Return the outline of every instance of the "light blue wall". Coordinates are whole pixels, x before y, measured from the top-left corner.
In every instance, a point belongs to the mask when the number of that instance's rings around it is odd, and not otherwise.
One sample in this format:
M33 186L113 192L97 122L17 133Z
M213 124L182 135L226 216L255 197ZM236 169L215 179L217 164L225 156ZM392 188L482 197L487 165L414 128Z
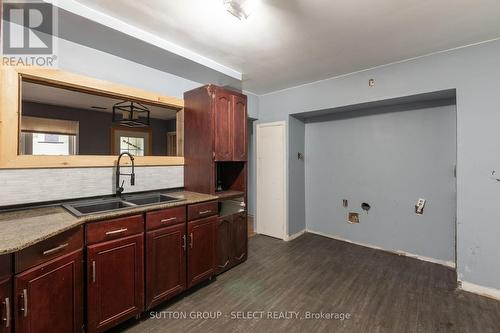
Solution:
M306 201L305 190L305 160L298 158L298 153L304 154L305 150L305 123L293 117L289 117L288 126L288 194L288 235L293 235L304 230L306 226L305 199Z
M456 118L454 100L400 105L338 113L308 120L305 127L306 166L305 171L306 212L307 230L394 251L399 251L434 259L440 262L453 265L455 261L455 229L456 195L454 171L456 160ZM427 202L422 216L415 214L414 206L419 198L425 198ZM357 212L360 218L360 224L348 224L348 212ZM361 207L364 201L372 207L367 214ZM342 199L347 199L349 204L347 208L342 207Z
M325 109L422 93L456 88L457 96L457 267L459 279L465 281L488 287L500 289L500 249L498 238L500 231L500 211L497 206L500 201L500 184L491 178L491 170L500 170L500 136L498 127L500 122L500 40L402 62L344 76L321 81L261 96L259 103L259 121L288 120L288 115L307 111ZM369 87L367 81L372 78L376 80L375 87ZM299 179L292 179L293 182L303 182Z

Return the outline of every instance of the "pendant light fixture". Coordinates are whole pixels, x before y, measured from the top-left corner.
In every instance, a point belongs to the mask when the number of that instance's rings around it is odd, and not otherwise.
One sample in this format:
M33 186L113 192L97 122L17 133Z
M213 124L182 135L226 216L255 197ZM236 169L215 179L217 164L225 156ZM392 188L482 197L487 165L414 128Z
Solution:
M118 123L123 126L130 127L146 127L150 125L150 111L147 107L142 104L137 102L127 101L123 101L117 103L113 105L112 119L113 123Z
M248 18L255 8L259 0L222 0L225 7L227 11L236 17L241 20Z

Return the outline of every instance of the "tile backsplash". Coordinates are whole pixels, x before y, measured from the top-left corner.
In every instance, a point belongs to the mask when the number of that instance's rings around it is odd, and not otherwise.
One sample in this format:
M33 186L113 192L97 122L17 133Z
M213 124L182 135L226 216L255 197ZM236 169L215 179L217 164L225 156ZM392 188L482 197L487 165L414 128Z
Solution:
M41 169L16 169L0 170L0 206L23 204L59 200L114 194L115 188L114 168L75 168ZM129 177L123 176L125 193L171 188L184 187L184 166L156 166L154 167L135 167L136 179L135 186L131 187ZM128 173L130 169L122 166L122 173Z

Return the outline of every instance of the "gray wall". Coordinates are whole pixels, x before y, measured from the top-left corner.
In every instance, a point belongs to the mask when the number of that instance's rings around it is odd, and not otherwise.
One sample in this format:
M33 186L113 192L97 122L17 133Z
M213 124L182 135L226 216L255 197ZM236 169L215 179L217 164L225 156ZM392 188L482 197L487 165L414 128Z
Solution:
M454 168L456 161L456 122L454 105L442 106L432 104L426 105L408 105L369 110L347 112L308 121L305 127L305 143L307 155L305 172L306 218L308 230L390 250L396 250L453 263L455 259L455 187ZM423 215L414 214L414 205L419 197L427 200ZM348 211L360 213L360 224L346 223ZM364 201L372 207L366 214L360 207ZM342 199L347 199L350 205L347 209L342 207Z
M305 160L298 160L298 152L305 154L305 132L306 126L302 121L293 117L289 117L288 128L288 136L289 140L288 151L288 194L288 235L293 235L300 232L306 228L305 198L305 184L304 180L305 174Z
M120 46L112 50L108 39L95 47L107 50L106 52L64 39L57 38L57 64L60 69L74 73L129 86L160 94L182 98L185 91L190 90L208 82L196 82L189 79L195 77L214 77L202 74L193 76L192 67L187 78L171 74L165 71L165 66L157 66L160 60L156 59L156 65L149 66L128 59L136 59L127 55L127 50ZM114 175L105 168L85 168L83 169L59 169L56 177L52 177L55 171L51 169L19 170L0 170L0 184L3 192L0 198L0 206L29 203L34 203L40 201L53 200L100 195L113 194L112 179ZM168 187L176 187L183 186L183 167L173 167L163 167L158 169L144 168L142 179L150 172L149 178L143 180L137 179L137 184L134 188L126 189L126 191L153 190ZM248 111L249 117L258 118L259 97L247 92L248 98ZM32 184L37 184L43 179L43 190L48 193L55 194L49 197L41 197L35 193L20 195L29 186L37 190ZM92 41L98 39L94 33L89 34L84 29L78 32L79 36L76 40ZM78 186L85 186L89 181L96 186L88 186L85 191L78 192ZM67 31L64 38L73 39L67 29L62 29ZM179 73L179 68L172 68L171 72ZM170 172L171 168L178 171ZM93 179L99 180L94 184ZM95 178L96 173L101 176ZM227 82L223 80L217 83ZM124 57L116 56L118 54Z
M500 249L498 238L500 231L498 203L500 199L500 184L491 178L491 170L500 170L500 136L498 128L500 121L500 40L397 63L305 85L261 96L259 103L259 121L288 120L288 115L307 111L327 109L348 105L456 88L457 94L457 271L460 280L500 290ZM367 81L372 78L376 80L375 87L369 87ZM292 179L293 182L301 182L301 179Z

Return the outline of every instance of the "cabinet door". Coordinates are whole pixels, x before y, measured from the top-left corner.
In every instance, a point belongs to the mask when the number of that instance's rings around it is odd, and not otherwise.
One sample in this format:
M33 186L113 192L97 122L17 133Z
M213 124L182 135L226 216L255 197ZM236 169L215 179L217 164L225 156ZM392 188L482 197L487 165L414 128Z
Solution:
M233 215L232 229L232 242L231 240L232 248L232 258L233 264L237 264L246 260L247 254L247 243L248 239L247 232L248 234L247 225L247 217L245 212L240 214Z
M217 92L216 95L214 115L215 121L215 155L214 157L215 161L232 161L232 133L231 129L232 115L232 107L231 95L221 92Z
M232 159L234 161L246 161L247 159L247 100L239 96L233 96L232 103L232 150L233 148Z
M148 309L172 297L186 289L186 225L184 223L167 227L148 232L146 236L146 304Z
M83 265L82 250L78 250L28 270L15 276L14 282L15 298L15 314L16 332L82 332L83 318Z
M231 250L231 234L232 218L230 214L229 216L219 217L217 225L216 254L216 273L218 274L226 270L229 266L231 259L232 255Z
M88 303L87 301L88 332L101 332L121 322L141 313L144 307L144 270L143 261L144 256L143 245L144 233L92 245L87 247L88 282L87 289Z
M188 222L188 237L189 241L188 256L188 288L212 276L215 270L215 249L217 216L207 218Z
M0 279L0 333L8 333L12 332L13 321L14 321L13 317L13 313L12 294L11 295L12 289L11 284L12 282L10 277Z

